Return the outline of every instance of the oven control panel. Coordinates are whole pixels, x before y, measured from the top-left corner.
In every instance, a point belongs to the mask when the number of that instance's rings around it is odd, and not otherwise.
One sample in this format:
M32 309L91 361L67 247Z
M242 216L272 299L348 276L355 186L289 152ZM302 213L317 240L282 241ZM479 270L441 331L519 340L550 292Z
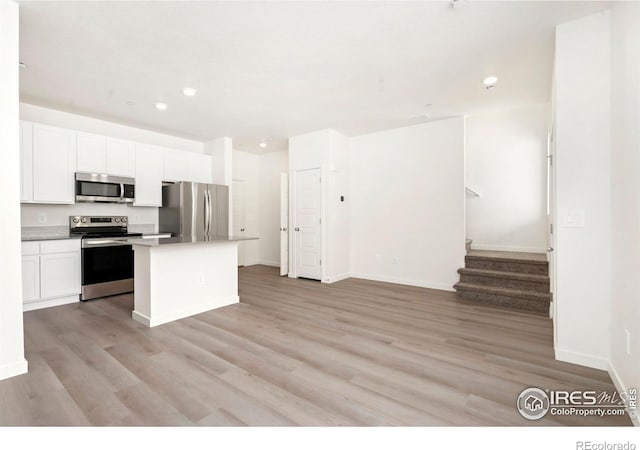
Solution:
M126 227L128 223L128 216L70 216L69 221L71 230L78 228L103 227Z

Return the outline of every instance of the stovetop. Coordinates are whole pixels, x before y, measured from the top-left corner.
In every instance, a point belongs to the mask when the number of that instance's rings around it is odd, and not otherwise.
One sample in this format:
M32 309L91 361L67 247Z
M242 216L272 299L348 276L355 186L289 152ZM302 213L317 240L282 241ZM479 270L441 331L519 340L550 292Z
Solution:
M142 236L142 233L128 233L127 228L128 220L127 216L69 216L70 232L71 235L80 236L84 239L93 238L112 238L135 237Z

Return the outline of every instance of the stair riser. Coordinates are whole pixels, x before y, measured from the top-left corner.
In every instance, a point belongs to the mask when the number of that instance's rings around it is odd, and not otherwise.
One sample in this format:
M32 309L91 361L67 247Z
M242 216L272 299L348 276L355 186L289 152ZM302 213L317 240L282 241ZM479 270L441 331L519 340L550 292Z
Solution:
M514 289L539 292L544 293L549 293L550 289L549 282L540 282L525 280L520 280L508 278L503 278L466 274L461 274L460 277L462 282L492 286L509 288Z
M548 301L537 301L507 296L468 291L458 291L458 297L476 303L486 305L502 307L545 315L548 314L550 302Z
M548 276L548 264L536 264L502 261L493 260L475 259L466 258L464 267L469 268L491 270L532 274Z

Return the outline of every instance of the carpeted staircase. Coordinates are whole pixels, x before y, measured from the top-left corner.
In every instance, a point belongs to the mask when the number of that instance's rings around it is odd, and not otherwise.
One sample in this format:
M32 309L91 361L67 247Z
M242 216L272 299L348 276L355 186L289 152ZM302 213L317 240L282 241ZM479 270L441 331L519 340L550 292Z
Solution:
M457 269L460 276L460 281L454 285L459 297L468 300L479 303L533 312L548 315L551 296L546 255L527 253L482 251L472 250L465 256L465 268Z

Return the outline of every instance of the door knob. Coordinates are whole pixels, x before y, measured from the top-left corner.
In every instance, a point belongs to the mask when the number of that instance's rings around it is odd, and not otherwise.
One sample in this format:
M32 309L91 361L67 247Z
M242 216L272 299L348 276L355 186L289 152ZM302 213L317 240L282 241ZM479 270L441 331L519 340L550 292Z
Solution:
M552 247L548 247L547 250L547 252L551 252L554 251L554 248Z
M288 228L284 227L283 226L282 231L287 231L287 229Z
M243 228L242 227L240 231L243 232L246 230Z
M298 231L299 231L301 230L297 227L293 230Z

